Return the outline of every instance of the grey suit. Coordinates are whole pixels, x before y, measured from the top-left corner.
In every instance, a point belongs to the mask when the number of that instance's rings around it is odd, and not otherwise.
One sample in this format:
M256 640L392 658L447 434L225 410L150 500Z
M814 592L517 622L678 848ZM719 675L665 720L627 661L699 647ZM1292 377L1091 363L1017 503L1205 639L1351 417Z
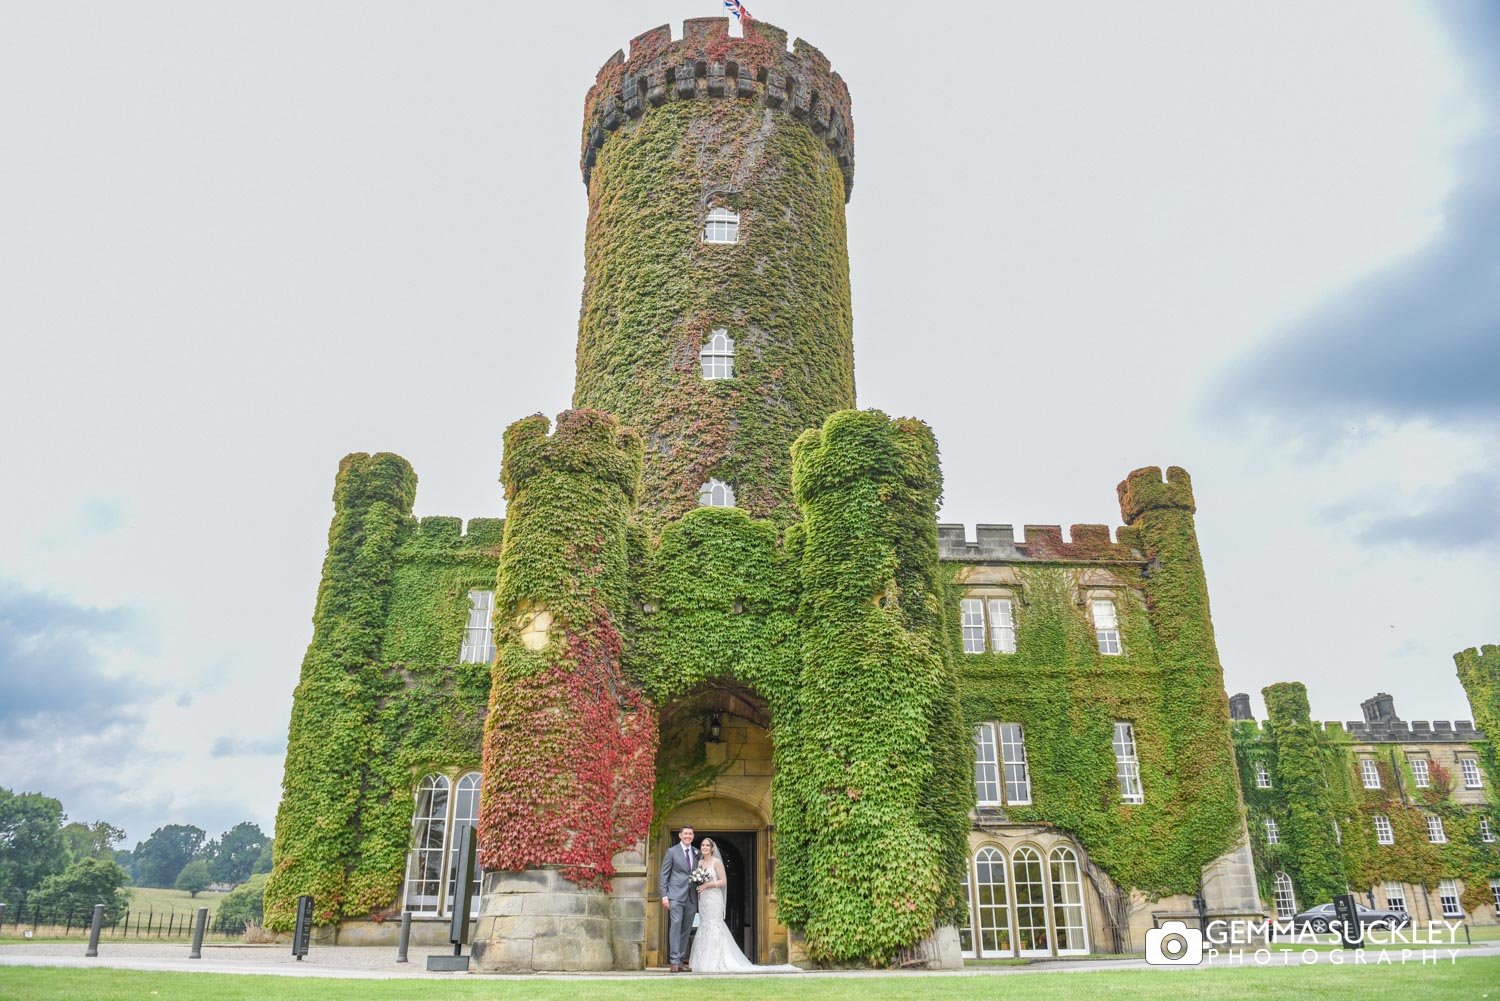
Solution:
M686 963L693 918L697 911L696 889L689 876L698 863L698 851L695 846L690 849L691 861L679 842L674 842L667 850L662 860L660 879L660 897L670 899L669 938L669 962L674 965Z

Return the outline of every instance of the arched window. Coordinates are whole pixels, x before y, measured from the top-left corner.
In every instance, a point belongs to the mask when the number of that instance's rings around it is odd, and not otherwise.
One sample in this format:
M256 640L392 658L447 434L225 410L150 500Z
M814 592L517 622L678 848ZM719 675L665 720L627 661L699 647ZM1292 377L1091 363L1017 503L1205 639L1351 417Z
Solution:
M738 242L738 232L740 220L739 213L722 206L717 206L710 210L705 220L702 242L718 244L733 244Z
M721 380L734 378L735 341L728 336L726 329L716 329L700 351L701 376L705 380Z
M1016 927L1019 956L1050 955L1050 945L1048 930L1046 888L1041 855L1030 846L1020 846L1014 853L1012 859L1016 906Z
M1012 940L1005 856L994 847L983 847L975 856L974 906L972 919L978 929L978 958L989 958L1012 955Z
M1082 884L1077 856L1070 847L1060 846L1053 849L1049 856L1055 938L1058 954L1082 954L1088 951Z
M447 867L446 913L451 914L455 905L456 881L460 854L464 846L465 830L477 826L481 785L481 773L471 772L461 777L455 787L454 796L454 812ZM471 913L477 914L480 891L480 872L476 861L472 879Z
M1289 876L1284 872L1278 872L1275 878L1274 887L1274 904L1277 920L1287 921L1297 913L1293 884Z
M700 506L711 507L735 507L735 495L731 486L716 478L711 478L700 487L699 498Z
M450 783L444 775L434 774L424 778L417 787L413 824L413 850L409 861L405 899L406 909L416 913L438 913L442 889L444 853L448 823Z

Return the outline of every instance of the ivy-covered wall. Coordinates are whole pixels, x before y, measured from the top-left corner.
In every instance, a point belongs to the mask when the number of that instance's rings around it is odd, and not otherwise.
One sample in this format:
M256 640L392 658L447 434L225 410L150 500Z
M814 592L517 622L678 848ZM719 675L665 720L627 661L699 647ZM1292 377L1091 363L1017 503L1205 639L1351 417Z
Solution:
M1397 742L1367 743L1338 725L1311 722L1305 687L1300 683L1281 683L1264 689L1268 716L1264 724L1245 720L1234 724L1234 738L1249 817L1252 849L1261 890L1268 900L1278 871L1290 876L1300 907L1323 902L1347 889L1359 893L1389 880L1435 890L1441 878L1456 878L1464 883L1463 906L1468 911L1494 907L1488 880L1500 876L1500 848L1481 839L1480 820L1485 816L1500 831L1492 739L1474 742L1485 776L1484 804L1461 803L1454 795L1457 767L1431 755L1428 788L1417 788L1405 745ZM1359 772L1359 758L1372 757L1380 774L1380 789L1366 789ZM1428 838L1427 815L1441 816L1447 842L1434 844ZM1374 820L1377 815L1390 819L1395 843L1379 845ZM1255 764L1264 763L1271 773L1271 789L1256 786ZM1279 844L1268 844L1265 819L1277 821ZM1477 719L1482 716L1473 686L1466 680Z
M312 894L319 924L386 913L398 899L410 839L413 787L429 769L479 766L480 729L490 685L488 664L457 664L471 588L493 588L502 527L499 519L472 519L466 535L458 518L411 518L416 479L408 463L396 456L355 454L344 458L335 482L335 510L314 619L314 632L294 698L272 873L266 891L266 924L277 931L291 928L297 895Z

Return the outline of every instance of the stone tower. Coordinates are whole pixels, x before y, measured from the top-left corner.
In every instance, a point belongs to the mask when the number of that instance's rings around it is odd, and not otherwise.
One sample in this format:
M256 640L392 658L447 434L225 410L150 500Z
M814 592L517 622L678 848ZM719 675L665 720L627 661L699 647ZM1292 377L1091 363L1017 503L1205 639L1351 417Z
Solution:
M611 412L646 439L641 515L648 524L680 516L698 505L699 486L714 477L733 488L736 504L758 518L791 519L790 446L800 432L855 404L850 291L844 209L853 180L853 143L849 91L821 52L799 39L789 52L785 31L758 21L746 26L744 38L730 38L725 17L687 20L683 38L673 42L668 25L642 34L604 63L585 102L582 167L589 198L585 280L579 326L574 406ZM732 342L732 378L706 378L699 355L718 330Z

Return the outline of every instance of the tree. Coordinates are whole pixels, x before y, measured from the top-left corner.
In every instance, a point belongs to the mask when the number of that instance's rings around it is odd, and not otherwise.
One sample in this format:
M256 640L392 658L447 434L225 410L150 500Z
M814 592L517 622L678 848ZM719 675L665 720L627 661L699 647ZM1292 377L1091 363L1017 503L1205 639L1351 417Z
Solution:
M215 928L237 934L243 931L247 923L263 924L263 900L267 874L253 874L246 883L225 895L220 901L215 920Z
M133 857L136 881L140 886L171 887L184 866L197 855L204 842L205 832L200 828L190 825L167 825L156 830L145 842L137 844Z
M184 866L175 881L174 885L176 889L189 892L190 896L195 898L197 893L207 888L210 883L209 869L207 861L203 859L195 859Z
M253 869L254 874L270 873L273 867L274 859L274 838L268 838Z
M259 827L251 822L242 822L224 833L221 837L209 842L203 854L207 861L209 874L213 881L236 884L243 882L251 875L268 840Z
M15 887L24 893L36 888L49 876L63 872L68 862L68 848L62 832L63 809L60 801L37 793L17 793L0 787L0 893Z
M69 850L70 858L75 861L84 858L100 858L112 861L115 856L114 845L124 840L126 831L101 820L97 820L91 824L74 821L62 826L62 833Z
M111 922L128 907L128 896L122 888L128 878L123 868L111 860L95 858L85 858L74 862L62 872L47 877L32 895L30 902L35 909L45 914L70 915L80 921L91 914L95 903L105 903L104 921Z

